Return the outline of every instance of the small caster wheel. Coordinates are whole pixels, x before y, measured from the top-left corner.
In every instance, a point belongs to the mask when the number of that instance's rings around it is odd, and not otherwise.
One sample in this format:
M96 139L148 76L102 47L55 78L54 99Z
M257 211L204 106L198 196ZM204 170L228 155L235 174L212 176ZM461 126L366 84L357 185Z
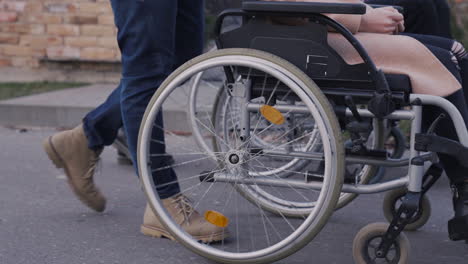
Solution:
M383 202L383 209L384 215L388 222L392 221L394 215L398 209L401 204L403 199L407 192L406 188L400 188L388 192L385 196ZM405 226L404 231L415 231L425 225L429 219L431 214L431 207L430 202L426 195L423 195L420 207L414 216L410 219L409 223Z
M408 262L410 247L409 241L404 233L400 234L390 248L386 256L384 257L378 257L376 251L382 240L382 237L386 234L389 224L385 223L372 223L361 229L355 237L353 243L353 258L356 264L372 264L379 263L386 264L384 263L398 264L407 264Z

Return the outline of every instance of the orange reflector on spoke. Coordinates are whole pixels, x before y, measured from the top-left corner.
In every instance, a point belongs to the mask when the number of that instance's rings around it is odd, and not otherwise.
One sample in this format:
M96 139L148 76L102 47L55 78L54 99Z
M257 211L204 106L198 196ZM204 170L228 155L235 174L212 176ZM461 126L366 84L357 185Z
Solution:
M227 217L220 213L215 211L213 211L209 210L211 211L206 211L204 215L205 219L210 223L216 226L224 228L228 226L229 222L229 220Z
M270 122L277 125L282 125L285 121L285 119L282 113L278 110L271 106L267 105L263 105L260 109L262 116Z

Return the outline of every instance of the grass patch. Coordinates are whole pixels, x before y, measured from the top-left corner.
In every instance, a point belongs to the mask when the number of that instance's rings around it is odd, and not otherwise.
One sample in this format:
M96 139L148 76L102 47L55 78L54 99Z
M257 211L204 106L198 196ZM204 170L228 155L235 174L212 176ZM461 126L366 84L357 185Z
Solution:
M28 82L22 83L14 82L10 83L0 83L0 100L3 100L23 96L42 93L52 91L70 88L74 88L84 86L88 84L86 83L59 82Z

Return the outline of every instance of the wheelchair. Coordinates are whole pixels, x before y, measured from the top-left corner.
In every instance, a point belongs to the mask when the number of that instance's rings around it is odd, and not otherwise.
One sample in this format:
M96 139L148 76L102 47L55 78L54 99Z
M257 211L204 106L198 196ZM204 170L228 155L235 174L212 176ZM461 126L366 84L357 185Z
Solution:
M138 146L138 171L149 203L161 222L179 242L197 254L221 263L270 263L289 256L306 245L321 231L334 211L350 203L357 195L389 191L384 201L384 211L389 223L369 224L357 234L353 243L353 257L357 263L374 263L374 258L389 263L408 263L409 242L402 230L414 230L424 225L430 215L430 204L425 194L443 173L435 155L440 152L454 154L441 145L448 144L458 151L465 151L468 146L468 133L461 115L451 103L440 97L412 93L408 76L385 74L378 70L362 46L346 28L323 14L365 14L366 7L361 4L303 3L245 1L242 8L227 10L219 15L215 29L217 49L186 62L166 79L151 99L141 125ZM443 108L454 122L460 141L455 142L433 135L434 124L426 131L422 131L422 109L425 104ZM408 157L391 158L384 148L384 143L394 123L402 120L411 122L410 149ZM183 219L174 219L165 208L157 191L176 184L181 192L192 200L193 208ZM197 239L182 229L191 215L199 212L210 223L224 229L226 239L208 243L209 238ZM350 66L326 42L331 30L341 35L350 42L363 59L364 63ZM371 182L380 167L401 167L408 166L408 175L385 182ZM228 31L222 31L224 20L240 16L243 25ZM275 19L292 19L308 17L308 22L297 26L274 23ZM178 180L153 179L152 174L173 169ZM168 129L155 121L171 118L172 127ZM155 151L156 145L165 146L165 153ZM166 137L164 141L156 139L157 135ZM424 164L433 164L426 170Z

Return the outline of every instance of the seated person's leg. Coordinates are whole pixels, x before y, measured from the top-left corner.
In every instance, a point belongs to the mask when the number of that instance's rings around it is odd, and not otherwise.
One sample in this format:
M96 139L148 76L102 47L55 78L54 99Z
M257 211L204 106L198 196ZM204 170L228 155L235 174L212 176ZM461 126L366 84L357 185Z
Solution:
M468 200L468 186L466 168L457 162L452 156L444 154L438 154L439 158L450 181L453 193L452 203L453 201L454 216L451 221L456 220L464 219L464 216L468 215L468 207L466 203ZM443 118L440 122L435 132L439 135L448 138L457 139L457 136L455 132L455 128L452 122L449 118ZM428 127L435 117L442 113L441 109L437 107L425 106L424 108L425 126ZM468 225L459 225L458 228L449 229L449 234L452 239L455 238L456 240L463 239L468 239ZM453 93L453 97L462 96Z
M402 35L406 35L414 38L424 44L433 46L441 48L448 51L452 54L452 61L458 66L461 81L465 96L466 101L468 102L468 53L462 44L456 41L450 39L434 36L414 34L409 34L405 33Z
M441 48L451 52L455 57L457 61L461 60L467 56L467 52L462 44L454 40L447 38L438 36L407 33L402 33L402 35L410 36L411 37L416 39L422 43Z
M468 209L464 204L468 199L468 175L465 168L450 156L441 154L439 156L448 177L454 190L453 203L455 214L455 219L462 219L460 218L468 214ZM457 79L461 81L460 73L452 59L453 55L451 52L439 47L433 46L426 44L427 48L438 58ZM465 121L465 124L468 124L468 108L462 88L454 93L445 98L457 107ZM435 131L439 136L445 137L454 140L459 140L452 122L449 118L443 118L440 122ZM424 117L426 125L427 126L443 111L439 108L427 106L424 109ZM462 226L462 230L456 230L461 235L460 239L468 239L468 225L466 226Z
M468 53L465 48L462 44L456 41L454 41L452 47L451 46L451 51L454 55L458 61L458 64L460 71L462 81L462 85L464 89L466 98L468 103Z

